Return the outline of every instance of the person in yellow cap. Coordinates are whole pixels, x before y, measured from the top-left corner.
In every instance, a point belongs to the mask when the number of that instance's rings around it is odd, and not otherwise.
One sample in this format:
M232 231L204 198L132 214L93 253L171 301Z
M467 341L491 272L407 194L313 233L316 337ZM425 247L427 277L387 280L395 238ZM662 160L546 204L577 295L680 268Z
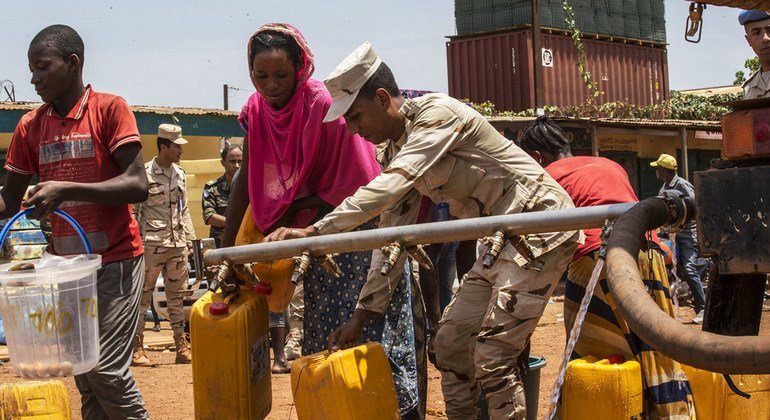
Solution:
M703 322L705 303L705 296L701 280L698 253L696 244L697 236L695 222L690 220L676 236L675 244L677 256L682 265L685 280L689 285L694 301L694 309L696 313L693 323L699 324ZM680 197L695 197L694 189L691 183L677 175L678 164L675 157L667 154L663 154L654 162L649 165L656 168L656 177L664 183L659 193L675 191Z
M747 42L759 59L761 66L759 70L750 76L742 86L744 99L754 99L767 97L770 90L770 15L766 11L758 10L744 10L739 15L739 23L745 28L745 38Z
M158 276L162 271L169 316L176 348L176 363L191 363L191 355L184 331L185 317L183 303L183 295L188 283L188 271L187 258L191 243L195 236L188 205L185 172L177 163L181 160L182 146L188 142L182 136L182 128L172 124L161 124L158 129L157 146L159 154L144 166L149 182L149 197L145 202L134 205L134 214L139 223L144 242L146 270L138 322L134 342L133 366L146 366L151 364L143 349L143 337L145 317Z

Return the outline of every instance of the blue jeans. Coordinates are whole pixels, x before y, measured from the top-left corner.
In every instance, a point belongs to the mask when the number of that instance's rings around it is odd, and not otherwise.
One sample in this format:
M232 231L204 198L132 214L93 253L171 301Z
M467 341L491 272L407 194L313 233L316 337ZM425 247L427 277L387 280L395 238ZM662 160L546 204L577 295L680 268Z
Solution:
M694 238L690 237L677 235L676 240L677 256L683 268L684 275L684 279L688 284L692 294L694 302L694 309L696 314L705 308L705 296L701 280L701 276L699 268L698 253Z

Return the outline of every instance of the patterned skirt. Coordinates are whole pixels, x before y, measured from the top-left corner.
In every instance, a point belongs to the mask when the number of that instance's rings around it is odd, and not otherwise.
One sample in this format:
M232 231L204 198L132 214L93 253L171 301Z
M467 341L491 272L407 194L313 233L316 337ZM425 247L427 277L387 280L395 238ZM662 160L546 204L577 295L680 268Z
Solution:
M641 367L644 391L645 413L648 418L675 419L690 419L696 417L690 385L679 363L652 348L631 331L619 312L607 285L606 266L600 276L586 314L581 333L570 359L591 356L602 358L613 355L622 355L628 360L637 360ZM642 279L651 297L662 310L673 317L674 313L663 257L658 251L640 252L638 262ZM584 256L572 262L569 266L565 294L564 310L565 324L568 335L576 316L596 262L591 256Z
M427 381L424 358L424 337L416 336L424 333L424 319L421 307L422 302L419 290L415 293L415 280L408 264L404 269L402 278L392 295L391 302L384 315L371 319L364 329L361 342L379 341L388 357L392 369L395 388L402 414L414 409L420 401ZM371 260L371 251L340 254L334 258L344 275L340 278L335 278L329 274L318 264L314 262L304 281L305 301L302 352L305 356L327 349L328 335L350 318L355 310L360 292L366 280ZM361 226L358 230L371 229L377 226L374 221Z

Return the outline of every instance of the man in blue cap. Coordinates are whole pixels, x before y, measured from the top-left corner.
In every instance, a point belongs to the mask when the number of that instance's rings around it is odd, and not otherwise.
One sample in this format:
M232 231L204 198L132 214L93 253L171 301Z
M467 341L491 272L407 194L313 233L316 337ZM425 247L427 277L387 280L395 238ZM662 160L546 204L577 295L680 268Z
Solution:
M761 65L760 70L751 75L747 81L742 85L744 99L752 99L770 97L770 15L766 11L756 10L744 10L739 15L739 23L745 27L745 38L755 53L759 58Z

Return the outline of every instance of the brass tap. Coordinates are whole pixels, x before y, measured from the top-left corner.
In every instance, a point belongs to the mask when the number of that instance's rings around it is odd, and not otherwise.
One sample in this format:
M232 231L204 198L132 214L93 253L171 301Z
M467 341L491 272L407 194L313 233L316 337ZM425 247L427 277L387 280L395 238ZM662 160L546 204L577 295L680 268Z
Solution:
M419 245L415 246L406 248L408 252L411 256L419 265L428 270L432 271L434 270L434 266L431 260L425 251L423 245Z
M384 262L380 272L384 276L388 276L399 259L403 249L403 245L399 242L395 242L390 245L382 248L382 252L387 256L386 260Z
M311 257L309 251L304 251L300 256L296 256L292 257L295 267L291 278L291 282L296 285L303 281L304 278L310 268L311 264Z
M317 259L323 268L330 274L336 278L340 278L342 276L342 272L332 255L324 255L317 257Z
M507 241L505 232L497 230L492 237L485 238L482 240L488 247L487 251L482 259L484 269L490 269L495 263Z

